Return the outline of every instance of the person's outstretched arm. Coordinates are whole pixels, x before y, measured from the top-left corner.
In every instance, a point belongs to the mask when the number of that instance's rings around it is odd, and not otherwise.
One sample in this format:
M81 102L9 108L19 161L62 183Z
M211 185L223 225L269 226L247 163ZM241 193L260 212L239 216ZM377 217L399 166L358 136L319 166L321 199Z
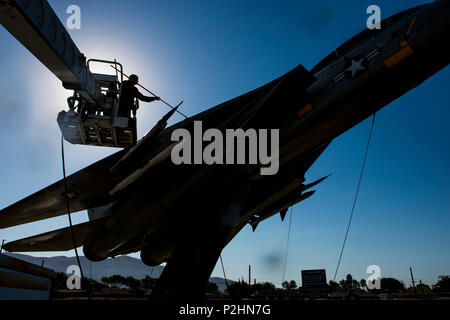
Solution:
M158 101L161 99L158 97L154 97L146 96L142 94L137 90L136 91L136 97L140 100L146 102Z

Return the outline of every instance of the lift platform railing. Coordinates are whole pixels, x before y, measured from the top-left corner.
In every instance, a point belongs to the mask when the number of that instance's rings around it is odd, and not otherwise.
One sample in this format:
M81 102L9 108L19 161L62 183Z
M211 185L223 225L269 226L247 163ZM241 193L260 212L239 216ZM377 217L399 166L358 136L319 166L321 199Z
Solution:
M119 103L121 92L121 87L120 85L123 81L123 67L119 62L99 59L88 59L87 64L89 72L92 63L98 63L113 64L118 71L115 75L96 73L91 74L97 82L101 90L103 101L102 105L88 103L77 91L74 91L74 95L68 98L69 111L63 111L59 113L57 120L65 139L73 144L78 144L109 147L129 147L135 144L137 140L137 121L135 111L131 118L118 116ZM139 107L138 102L135 100L135 110Z

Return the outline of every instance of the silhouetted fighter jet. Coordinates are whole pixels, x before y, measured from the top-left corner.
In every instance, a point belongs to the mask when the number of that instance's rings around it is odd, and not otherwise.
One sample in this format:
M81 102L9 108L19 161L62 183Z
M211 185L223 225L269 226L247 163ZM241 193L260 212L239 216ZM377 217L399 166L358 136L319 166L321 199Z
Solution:
M283 219L288 208L312 195L311 187L322 180L305 184L305 173L327 147L332 140L419 84L449 64L450 14L450 0L431 3L404 11L382 21L380 30L364 30L338 48L309 71L300 65L277 79L259 88L203 112L167 128L166 123L173 110L136 144L103 159L67 177L68 195L72 212L88 209L90 221L74 226L76 245L83 246L85 256L92 261L99 261L117 255L140 251L143 262L150 266L168 262L153 293L154 298L201 297L209 277L224 246L248 223L255 229L258 223L279 212ZM261 164L209 165L175 165L169 156L174 144L170 136L175 129L182 128L194 134L194 121L202 121L203 129L216 128L223 131L228 128L279 129L279 169L276 175L260 175ZM0 227L4 228L66 214L64 184L62 180L0 211ZM72 249L70 230L66 228L7 243L3 247L9 251L57 251Z

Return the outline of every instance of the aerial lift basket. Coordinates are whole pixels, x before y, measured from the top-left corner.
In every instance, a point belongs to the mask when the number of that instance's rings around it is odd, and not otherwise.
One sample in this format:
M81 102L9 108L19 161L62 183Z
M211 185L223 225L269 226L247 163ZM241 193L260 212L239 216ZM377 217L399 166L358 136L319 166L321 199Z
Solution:
M61 111L58 115L57 120L64 138L72 144L78 144L98 146L126 148L136 144L137 138L136 116L134 111L131 118L118 116L119 102L121 92L120 85L123 80L122 65L115 61L110 61L95 59L90 59L88 62L88 68L90 62L111 63L120 68L120 78L118 72L114 75L92 73L101 89L104 102L102 106L91 104L83 98L75 91L73 95L67 99L69 107L69 111ZM135 111L139 107L137 99L135 102Z

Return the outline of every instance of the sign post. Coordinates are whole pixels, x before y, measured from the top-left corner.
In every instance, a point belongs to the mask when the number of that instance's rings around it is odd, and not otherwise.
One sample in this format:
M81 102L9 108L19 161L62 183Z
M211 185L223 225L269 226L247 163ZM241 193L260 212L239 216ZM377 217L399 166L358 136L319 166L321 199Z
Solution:
M328 290L326 278L326 274L325 269L318 269L314 270L301 270L302 282L302 286L303 292L305 297L313 299L317 299L328 298Z

